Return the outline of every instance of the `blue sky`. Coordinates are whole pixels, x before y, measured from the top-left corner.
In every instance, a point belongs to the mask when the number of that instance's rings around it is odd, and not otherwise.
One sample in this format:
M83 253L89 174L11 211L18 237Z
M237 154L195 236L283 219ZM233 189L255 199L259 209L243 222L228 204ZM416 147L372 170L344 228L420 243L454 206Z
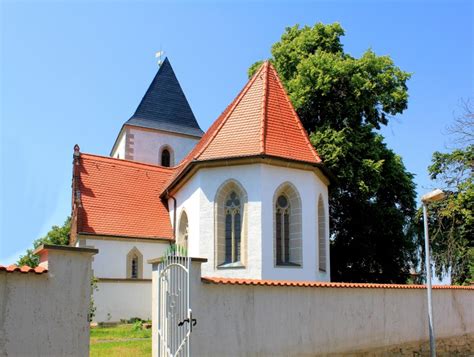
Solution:
M474 96L474 7L471 1L317 1L236 2L84 1L17 1L0 0L1 51L0 102L0 264L12 263L37 238L45 234L52 224L61 224L70 212L70 191L73 147L77 142L84 152L108 155L121 126L132 114L157 70L154 53L162 48L167 53L201 127L206 129L247 81L246 70L254 61L269 57L271 45L279 39L285 27L289 25L340 22L346 31L343 41L347 52L357 57L370 47L379 55L390 55L401 69L414 73L409 83L409 108L390 122L382 131L390 148L401 155L409 171L415 173L419 194L433 188L426 171L433 151L446 149L449 142L445 129L459 108L460 99Z

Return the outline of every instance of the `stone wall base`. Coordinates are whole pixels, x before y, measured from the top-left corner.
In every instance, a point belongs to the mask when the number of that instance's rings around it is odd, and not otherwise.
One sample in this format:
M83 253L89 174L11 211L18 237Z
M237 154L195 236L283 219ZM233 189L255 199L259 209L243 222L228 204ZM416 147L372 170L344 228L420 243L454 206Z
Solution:
M356 357L367 356L430 356L429 345L429 341L425 340L401 344L401 345L388 346L380 348L354 351L355 352L344 354ZM468 334L464 335L447 338L437 338L436 340L437 356L474 356L474 334Z

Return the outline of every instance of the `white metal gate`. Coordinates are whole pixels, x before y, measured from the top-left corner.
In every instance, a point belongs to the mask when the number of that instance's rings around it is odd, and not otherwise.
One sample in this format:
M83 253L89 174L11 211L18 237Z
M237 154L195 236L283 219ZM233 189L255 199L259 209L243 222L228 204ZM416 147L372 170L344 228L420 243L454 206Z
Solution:
M158 342L158 355L161 357L190 356L190 334L194 325L196 324L196 320L192 318L192 312L190 308L190 300L189 277L191 264L190 263L190 258L185 255L184 249L174 249L167 253L158 267L159 278L158 279L158 324L157 328L159 337Z

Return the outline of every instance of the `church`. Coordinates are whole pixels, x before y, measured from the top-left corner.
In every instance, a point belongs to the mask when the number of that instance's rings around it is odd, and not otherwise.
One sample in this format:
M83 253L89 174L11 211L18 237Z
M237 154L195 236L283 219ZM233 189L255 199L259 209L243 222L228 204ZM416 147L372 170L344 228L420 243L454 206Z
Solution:
M151 266L146 261L163 255L175 243L184 248L189 256L206 258L207 262L202 265L202 277L300 281L330 281L328 198L329 175L308 137L272 64L266 61L205 133L201 129L185 96L169 61L165 59L132 117L124 123L108 156L83 153L76 144L73 157L71 246L99 248L92 264L93 272L98 281L98 288L94 293L97 322L117 322L135 317L151 319Z

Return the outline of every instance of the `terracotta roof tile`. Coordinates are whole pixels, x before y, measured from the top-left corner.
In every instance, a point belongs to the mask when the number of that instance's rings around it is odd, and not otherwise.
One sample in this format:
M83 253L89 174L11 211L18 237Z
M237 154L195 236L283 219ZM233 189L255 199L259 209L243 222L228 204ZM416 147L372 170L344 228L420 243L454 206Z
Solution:
M193 162L265 155L291 160L306 162L310 164L320 164L321 160L311 143L286 93L275 69L269 62L265 62L233 101L211 126L195 147L177 167L175 174L171 179L169 185Z
M159 198L165 184L173 174L174 169L160 167L153 165L81 153L75 173L79 188L81 205L78 209L77 220L77 232L101 235L125 236L147 238L173 239L173 233L166 203Z
M6 266L0 265L0 272L3 271L8 272L6 273L19 272L24 274L29 273L42 274L48 272L48 269L39 266L34 268L33 267L12 265Z
M352 283L330 282L299 281L273 280L243 279L210 277L203 277L201 280L206 283L218 284L237 285L273 286L300 287L310 287L333 288L355 288L390 289L426 289L425 285L384 284L362 283ZM474 290L474 286L459 286L435 285L432 289L451 289Z

